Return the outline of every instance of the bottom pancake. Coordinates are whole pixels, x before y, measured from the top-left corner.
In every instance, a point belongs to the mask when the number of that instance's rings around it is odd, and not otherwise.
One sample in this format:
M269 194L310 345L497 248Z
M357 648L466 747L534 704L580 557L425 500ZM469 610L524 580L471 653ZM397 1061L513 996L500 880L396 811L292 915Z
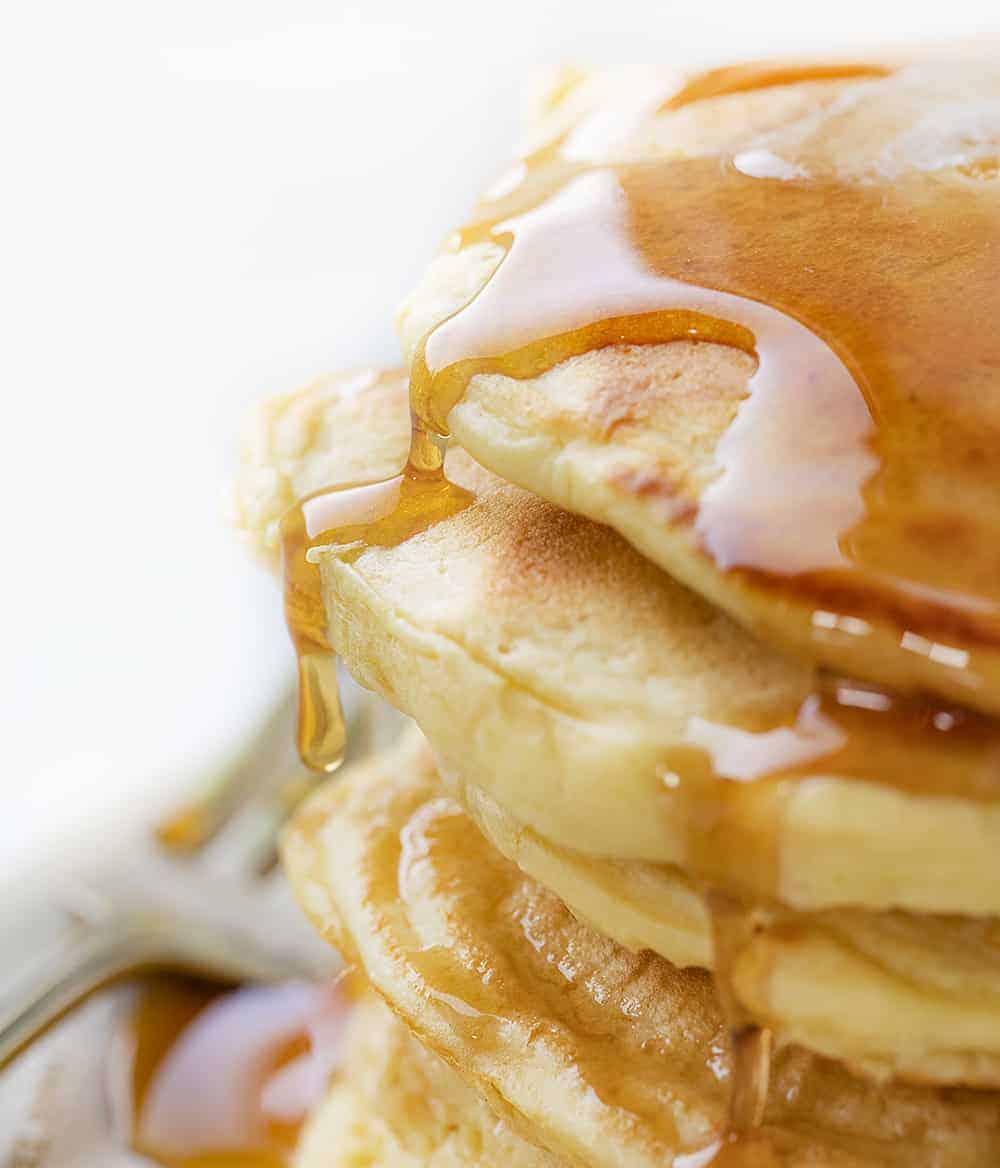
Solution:
M468 1168L560 1168L564 1163L520 1138L490 1110L475 1090L435 1055L421 1046L385 1006L370 996L355 1008L346 1060L326 1098L311 1117L301 1137L294 1168Z
M357 769L331 783L309 803L286 840L286 862L303 906L323 933L361 966L374 986L421 1041L448 1062L521 1137L574 1164L605 1165L703 1164L724 1135L732 1066L711 978L702 970L680 970L651 953L634 954L577 920L557 898L500 855L473 827L467 815L414 760L411 752ZM778 1053L759 1141L760 1164L960 1168L1000 1161L1000 1100L995 1093L888 1085L876 1091L830 1061L792 1047Z

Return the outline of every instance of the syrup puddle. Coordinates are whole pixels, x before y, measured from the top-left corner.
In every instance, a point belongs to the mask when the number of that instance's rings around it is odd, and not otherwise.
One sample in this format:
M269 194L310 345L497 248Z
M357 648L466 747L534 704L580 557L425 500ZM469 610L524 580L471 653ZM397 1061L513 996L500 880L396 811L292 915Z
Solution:
M126 1140L134 1150L169 1168L287 1168L304 1118L322 1098L340 1060L348 1006L339 991L300 983L221 990L217 985L177 978L152 980L138 988L135 1006L117 1040L113 1062L114 1102Z

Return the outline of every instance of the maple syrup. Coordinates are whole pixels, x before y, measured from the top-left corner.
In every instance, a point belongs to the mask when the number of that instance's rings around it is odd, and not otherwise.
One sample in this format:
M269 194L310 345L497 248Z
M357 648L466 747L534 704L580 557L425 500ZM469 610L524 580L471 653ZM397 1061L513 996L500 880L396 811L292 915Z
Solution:
M176 978L159 978L141 986L123 1039L127 1048L126 1119L129 1143L136 1151L169 1168L288 1168L303 1118L323 1094L338 1061L346 1011L342 997L333 989L294 983L278 986L221 989L218 985Z
M336 660L327 639L319 558L323 551L332 551L349 562L369 546L394 546L468 506L473 496L445 478L442 452L428 432L415 421L407 464L398 475L373 483L316 492L300 502L284 516L281 527L286 620L299 661L298 747L302 760L312 769L329 773L342 761L347 740L337 687Z
M779 848L790 805L801 784L825 776L899 790L918 797L946 797L987 804L1000 800L1000 727L996 719L920 697L901 695L850 680L828 677L794 710L784 706L742 724L691 718L685 744L663 752L661 813L684 853L677 859L692 876L710 885L750 899L779 900L783 889Z
M414 410L440 433L471 377L482 372L533 378L566 358L608 345L700 340L740 347L757 359L746 400L715 451L722 471L699 505L694 523L703 546L720 567L800 580L839 613L897 610L919 603L925 629L935 615L944 633L970 624L987 631L996 612L996 547L987 539L959 559L945 557L916 514L943 468L980 465L1000 427L986 408L1000 343L989 322L1000 308L1000 289L991 258L1000 234L1000 216L978 183L922 171L900 175L892 183L764 180L741 173L732 159L709 157L591 168L562 162L549 167L550 191L511 195L500 210L463 232L463 244L489 240L507 252L493 277L467 306L430 332L414 364Z

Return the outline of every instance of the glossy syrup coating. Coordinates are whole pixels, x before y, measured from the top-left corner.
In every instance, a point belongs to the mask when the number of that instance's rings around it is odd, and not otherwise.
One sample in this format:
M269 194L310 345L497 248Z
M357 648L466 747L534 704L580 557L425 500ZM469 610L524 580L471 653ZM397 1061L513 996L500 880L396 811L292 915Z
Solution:
M313 770L330 773L342 763L346 745L346 734L338 690L335 655L329 647L318 557L331 550L348 559L370 546L393 547L467 507L473 496L445 478L442 453L424 429L414 424L407 463L399 474L370 483L319 491L300 502L283 517L281 528L286 620L299 661L298 746L303 761Z

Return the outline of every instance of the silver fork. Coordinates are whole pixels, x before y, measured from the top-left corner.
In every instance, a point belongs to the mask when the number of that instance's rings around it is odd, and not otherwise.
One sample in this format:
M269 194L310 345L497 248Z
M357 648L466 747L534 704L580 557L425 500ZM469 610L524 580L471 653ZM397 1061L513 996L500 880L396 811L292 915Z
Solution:
M336 970L336 957L310 930L294 905L284 881L273 871L279 830L313 782L293 757L293 706L286 696L233 764L206 784L164 822L127 840L106 839L107 855L40 900L0 904L0 1069L62 1014L97 989L127 975L155 969L186 971L224 982L320 978ZM351 738L349 763L395 732L374 699L354 686L345 686L345 713Z

